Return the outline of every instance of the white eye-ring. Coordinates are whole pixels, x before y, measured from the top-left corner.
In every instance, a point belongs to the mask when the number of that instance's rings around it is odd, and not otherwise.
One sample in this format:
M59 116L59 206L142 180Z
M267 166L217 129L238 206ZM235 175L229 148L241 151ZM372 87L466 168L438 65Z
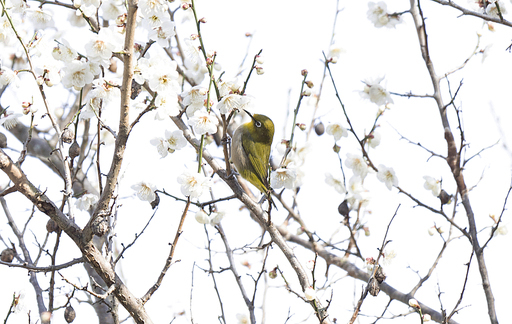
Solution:
M259 128L260 126L261 128L261 122L257 121L255 121L255 126Z

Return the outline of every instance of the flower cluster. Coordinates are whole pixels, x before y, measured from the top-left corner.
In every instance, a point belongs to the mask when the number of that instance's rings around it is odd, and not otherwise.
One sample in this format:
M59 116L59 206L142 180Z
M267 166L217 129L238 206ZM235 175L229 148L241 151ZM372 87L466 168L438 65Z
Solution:
M395 28L397 24L401 22L401 14L392 14L387 12L387 6L385 2L381 1L377 3L371 2L368 3L368 8L367 16L369 20L373 23L375 27L380 28L382 27Z
M361 94L362 98L368 99L372 102L378 105L385 105L389 103L393 103L392 99L389 92L380 84L383 81L384 77L380 77L372 80L368 80L364 81L365 86Z

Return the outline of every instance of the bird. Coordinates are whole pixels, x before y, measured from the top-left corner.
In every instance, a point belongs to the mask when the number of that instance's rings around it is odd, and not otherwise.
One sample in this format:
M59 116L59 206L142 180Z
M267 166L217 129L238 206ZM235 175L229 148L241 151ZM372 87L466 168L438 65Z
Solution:
M252 184L260 191L273 203L270 197L271 188L268 180L269 172L269 163L270 155L274 134L274 124L270 118L264 115L258 114L252 114L244 110L252 120L241 125L236 129L232 139L232 147L231 158L238 172L241 176Z

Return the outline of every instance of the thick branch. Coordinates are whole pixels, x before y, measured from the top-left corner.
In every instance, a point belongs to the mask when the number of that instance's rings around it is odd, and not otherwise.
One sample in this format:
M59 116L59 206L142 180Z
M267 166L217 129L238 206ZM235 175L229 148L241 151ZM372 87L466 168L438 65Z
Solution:
M333 265L347 271L348 275L356 279L368 282L370 275L365 271L360 269L345 258L336 255L326 250L324 246L320 244L301 239L301 238L288 232L287 228L280 226L279 230L282 235L287 241L295 243L305 248L315 252L326 261L327 266ZM408 305L409 300L414 297L410 294L405 294L397 290L384 282L380 284L380 290L384 292L392 299L394 299ZM427 314L431 314L432 320L443 324L443 315L431 308L421 303L420 303L422 311ZM447 324L456 324L457 322L450 320Z
M30 200L40 211L47 215L56 222L61 229L72 239L82 252L83 256L88 262L102 278L107 286L115 286L114 294L121 303L130 314L136 323L145 324L151 324L152 322L145 310L140 300L131 293L114 271L107 260L103 257L101 253L90 240L86 241L82 239L82 232L76 224L68 219L60 209L43 193L32 184L26 177L22 170L0 149L0 168L9 178L14 183L14 187L22 194Z

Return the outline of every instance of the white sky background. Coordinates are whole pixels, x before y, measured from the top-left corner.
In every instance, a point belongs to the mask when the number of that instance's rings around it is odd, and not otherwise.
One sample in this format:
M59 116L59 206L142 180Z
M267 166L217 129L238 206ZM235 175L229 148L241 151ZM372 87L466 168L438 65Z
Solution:
M291 120L286 119L296 105L302 78L300 71L306 68L317 92L323 72L322 51L328 52L336 1L200 1L195 2L200 16L208 20L202 27L205 48L216 51L227 80L235 75L247 48L246 31L254 34L245 68L259 50L263 49L265 75L251 77L247 93L257 97L257 111L272 118L276 126L275 145L283 138L289 138ZM479 229L493 224L488 214L499 215L510 180L510 157L502 148L502 143L510 144L511 135L506 126L510 122L511 56L505 49L510 43L512 30L495 25L496 33L486 30L479 19L466 17L456 19L457 11L423 0L422 4L427 23L431 56L439 75L458 66L472 53L477 41L477 31L482 31L481 48L493 44L485 61L477 54L464 69L449 77L453 92L462 78L464 84L455 102L462 109L468 157L502 138L490 107L499 117L505 136L498 145L473 159L464 171L468 188L478 184L470 194ZM421 94L432 93L430 80L420 53L415 28L410 15L406 14L396 29L376 29L366 17L367 1L341 1L335 40L346 52L331 68L343 102L360 138L372 125L378 106L360 97L364 79L386 76L384 84L391 92ZM438 111L433 100L393 97L395 104L380 120L381 145L369 152L374 163L394 167L400 187L436 208L440 202L423 188L424 174L443 179L443 188L454 194L455 186L445 161L430 157L424 150L400 140L394 128L408 138L445 156L446 147ZM447 229L446 221L414 205L394 188L391 192L370 173L364 185L370 191L371 202L364 220L370 228L371 236L358 238L364 257L376 256L388 223L398 205L402 204L387 237L393 241L387 246L398 254L386 271L388 284L405 293L417 283L418 275L424 276L444 243L439 236L428 236L427 229L436 223ZM151 179L160 188L181 197L176 178L185 168L196 169L193 150L189 147L161 160L149 140L172 126L171 122L157 122L147 115L133 133L128 146L121 183L117 243L130 243L152 214L148 204L136 199L130 185L142 179ZM324 239L328 239L341 226L337 206L345 198L324 183L325 171L341 178L338 158L332 151L333 139L326 134L318 138L314 133L310 136L311 150L306 159L304 184L299 194L299 208L306 225ZM192 218L197 207L192 207L175 255L181 261L171 267L162 286L145 307L155 323L169 323L175 313L187 311L186 317L179 317L174 323L190 323L189 304L192 263L207 268L204 229ZM142 296L160 273L184 205L161 195L161 204L153 221L134 247L127 251L119 269L129 288L137 296ZM462 238L452 242L432 277L416 295L418 300L438 310L438 283L442 290L443 306L450 311L459 295L470 253L468 239ZM310 307L284 290L281 278L269 282L266 307L267 323L285 323L289 306L293 315L289 323L316 323ZM507 256L501 252L512 243L509 235L495 238L485 253L499 319L505 320L507 312ZM223 224L232 248L258 244L259 227L250 220L246 211L238 212L239 202L218 204L228 212ZM194 271L193 315L195 323L214 323L220 313L210 277L196 267ZM489 323L477 262L473 259L466 295L461 306L467 306L454 319L461 323ZM347 278L336 283L329 313L343 323L348 321L364 283ZM217 276L229 324L236 323L236 313L248 313L231 274L227 271ZM0 276L7 279L0 293L0 316L6 315L12 292L24 287L29 301L33 293L25 271L0 267ZM332 83L327 78L318 113L324 123L346 121L334 95ZM51 196L58 202L61 196L53 185L55 179L41 174L39 164L28 159L24 168L30 179L44 188L49 187ZM300 291L297 279L275 246L270 253L266 269L270 270L278 263L295 291ZM253 282L245 273L256 275L260 268L261 255L255 253L239 254L237 261L249 261L253 266L250 270L239 264L238 269L250 291ZM379 315L389 298L383 292L376 298L369 296L363 304L362 314ZM65 237L62 246L70 250L59 252L57 264L79 256L71 241ZM342 157L359 151L356 141L350 136L339 141ZM74 323L94 323L85 313L92 309L74 302L77 317ZM305 98L297 121L309 125L313 108ZM195 32L190 22L181 24L182 13L177 13L177 31L183 38ZM85 273L81 265L61 272L76 283ZM387 1L389 12L409 9L409 1ZM214 228L207 226L215 251L224 251ZM26 217L27 200L20 199L18 204L10 203L11 208ZM287 217L283 207L271 214L274 222L279 224ZM226 186L218 182L213 189L217 197L230 194ZM325 264L320 259L316 275L319 284L324 283ZM337 280L346 274L331 266L328 280ZM300 261L305 265L314 254L296 249ZM216 268L228 266L223 254L216 254L214 260ZM416 315L392 320L399 323L420 323ZM392 313L399 314L408 311L405 305L393 302ZM64 33L72 45L83 46L82 38ZM34 229L45 224L48 218L38 214L32 225ZM462 206L458 206L457 223L466 224ZM456 119L450 107L452 132L458 135ZM0 228L2 236L13 239L5 222ZM345 239L348 233L342 228L332 241ZM61 311L55 313L53 323L64 323ZM108 148L104 148L104 171L108 170ZM40 283L45 289L50 276L40 275ZM306 136L297 131L296 141L303 144ZM360 323L371 323L375 319L361 315ZM322 301L330 297L331 290L320 292ZM261 285L256 306L261 306L263 290ZM70 289L57 278L57 284L67 293ZM481 232L481 245L486 240L489 230ZM9 138L9 144L19 149L22 145ZM510 215L507 211L503 223L510 224ZM85 213L78 221L82 226L87 220ZM347 182L352 172L344 166ZM215 156L221 156L221 152L209 147ZM50 100L63 100L51 93ZM444 208L450 214L453 204ZM295 233L296 223L289 226Z

